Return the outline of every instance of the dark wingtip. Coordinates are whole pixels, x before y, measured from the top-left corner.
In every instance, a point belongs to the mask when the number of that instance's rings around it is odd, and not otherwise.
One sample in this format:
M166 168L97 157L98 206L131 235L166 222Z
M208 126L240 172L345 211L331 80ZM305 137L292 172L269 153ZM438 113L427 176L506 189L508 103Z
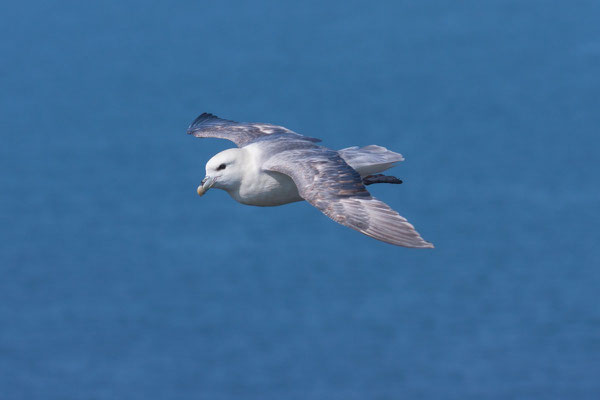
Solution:
M219 120L221 119L214 115L213 114L204 112L195 119L190 125L187 130L187 134L193 134L193 132L201 128L206 122L215 120Z

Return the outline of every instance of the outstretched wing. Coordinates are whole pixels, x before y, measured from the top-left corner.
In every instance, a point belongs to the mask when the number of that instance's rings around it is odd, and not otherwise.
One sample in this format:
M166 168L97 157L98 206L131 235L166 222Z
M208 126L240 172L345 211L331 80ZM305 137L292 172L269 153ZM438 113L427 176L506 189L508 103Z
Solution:
M222 119L209 113L203 113L195 119L189 127L187 133L203 139L207 137L226 139L235 143L238 147L242 147L255 140L265 136L280 134L290 135L295 138L315 142L320 142L320 139L307 137L296 133L284 127L269 124L257 123L241 123L229 120Z
M289 150L274 155L262 165L264 169L279 172L290 176L298 187L299 193L302 197L329 217L335 221L376 239L399 246L422 248L432 248L434 245L424 240L409 222L386 204L372 197L363 184L359 174L344 161L336 151L314 146L313 148Z

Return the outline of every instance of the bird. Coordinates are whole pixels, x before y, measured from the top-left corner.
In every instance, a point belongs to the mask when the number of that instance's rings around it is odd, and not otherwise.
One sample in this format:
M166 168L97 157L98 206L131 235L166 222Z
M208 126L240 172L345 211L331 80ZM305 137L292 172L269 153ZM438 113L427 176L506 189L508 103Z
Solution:
M376 145L361 147L355 146L336 151L317 144L320 139L302 135L284 127L266 123L255 123L239 122L220 118L210 113L204 113L193 120L186 133L199 138L217 138L231 140L238 147L227 149L215 155L205 164L205 176L197 190L198 195L202 196L211 188L222 189L238 202L247 205L267 207L302 201L308 202L334 221L380 241L399 246L414 248L434 248L433 244L424 240L407 220L385 203L372 196L365 186L376 183L403 183L395 177L379 174L404 160L402 155Z

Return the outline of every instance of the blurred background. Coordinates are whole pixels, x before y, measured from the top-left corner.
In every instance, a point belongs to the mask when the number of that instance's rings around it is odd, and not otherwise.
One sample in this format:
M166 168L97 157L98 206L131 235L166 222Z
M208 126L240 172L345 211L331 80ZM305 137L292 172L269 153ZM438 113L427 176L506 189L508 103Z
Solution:
M0 15L0 135L0 400L35 399L530 399L600 399L600 256L599 239L600 5L597 1L558 2L506 0L475 1L299 2L22 1L3 4ZM203 111L229 119L275 123L322 140L330 148L378 144L403 154L407 160L393 171L405 184L370 186L371 192L403 214L436 249L428 251L399 248L376 241L333 222L305 202L267 209L240 205L219 190L200 199L196 193L207 159L234 144L225 141L196 139L185 134L188 124Z

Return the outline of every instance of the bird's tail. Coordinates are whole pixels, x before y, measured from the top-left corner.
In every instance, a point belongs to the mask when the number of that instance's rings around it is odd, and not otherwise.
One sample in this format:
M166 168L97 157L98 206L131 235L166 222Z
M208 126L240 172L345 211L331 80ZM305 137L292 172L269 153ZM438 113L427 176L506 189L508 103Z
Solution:
M386 170L396 165L396 163L403 161L404 159L401 154L390 151L383 147L375 145L370 145L363 147L352 147L343 149L338 151L341 157L354 169L363 177L385 171Z

